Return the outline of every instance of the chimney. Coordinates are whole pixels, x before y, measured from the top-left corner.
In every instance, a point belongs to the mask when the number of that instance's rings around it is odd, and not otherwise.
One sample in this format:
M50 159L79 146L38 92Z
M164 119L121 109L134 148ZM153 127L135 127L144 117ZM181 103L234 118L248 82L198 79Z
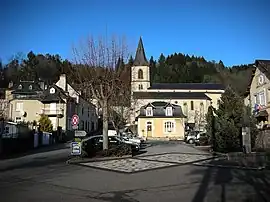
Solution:
M42 90L45 90L44 81L39 81L39 85Z
M56 85L63 89L65 91L67 91L67 87L66 76L65 74L61 74L59 80Z
M13 81L10 81L8 87L9 89L13 87Z

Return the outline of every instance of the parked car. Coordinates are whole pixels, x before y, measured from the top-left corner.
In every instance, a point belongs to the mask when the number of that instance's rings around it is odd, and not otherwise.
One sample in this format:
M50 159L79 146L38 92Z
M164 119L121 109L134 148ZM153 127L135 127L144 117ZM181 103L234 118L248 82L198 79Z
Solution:
M103 137L102 135L98 135L96 136L92 136L82 140L82 144L88 154L93 154L103 149ZM130 142L126 142L118 137L116 136L109 136L108 138L109 144L109 148L113 147L114 146L122 146L129 147L132 151L133 152L137 152L140 150L140 146L141 145Z
M209 145L209 142L207 134L205 132L201 132L203 133L199 133L197 136L197 138L195 144L195 145L200 146L204 146Z
M135 135L134 134L127 126L126 128L120 129L118 134L119 136L120 137L125 141L131 142L139 144L141 144L145 141L144 139L139 137Z
M197 140L197 135L202 131L190 131L186 134L185 138L185 142L190 144L194 144Z

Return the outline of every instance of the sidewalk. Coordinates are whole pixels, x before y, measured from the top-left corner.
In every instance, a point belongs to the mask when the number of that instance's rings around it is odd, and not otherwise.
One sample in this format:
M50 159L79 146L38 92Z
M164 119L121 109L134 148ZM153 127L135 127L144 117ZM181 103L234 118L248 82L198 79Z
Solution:
M12 158L0 160L0 171L5 171L9 169L13 169L19 167L23 166L22 165L34 163L38 161L49 161L62 157L67 159L69 157L70 153L70 142L66 143L63 143L45 147L40 148Z

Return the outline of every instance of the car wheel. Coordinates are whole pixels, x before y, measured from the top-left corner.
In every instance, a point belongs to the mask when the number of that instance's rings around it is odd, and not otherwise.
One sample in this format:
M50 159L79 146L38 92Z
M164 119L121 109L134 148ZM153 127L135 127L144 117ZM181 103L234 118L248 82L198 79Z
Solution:
M194 139L189 139L188 142L189 144L193 144L195 142Z

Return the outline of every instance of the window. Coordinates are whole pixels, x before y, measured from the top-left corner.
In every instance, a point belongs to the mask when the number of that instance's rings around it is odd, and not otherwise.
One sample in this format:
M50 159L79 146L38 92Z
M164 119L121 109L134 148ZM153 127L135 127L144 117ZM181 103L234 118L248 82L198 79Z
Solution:
M195 102L191 101L191 110L194 110L194 103Z
M9 127L5 127L5 132L3 133L8 134L9 134Z
M90 110L88 106L88 118L90 115Z
M82 106L82 116L84 113L84 108Z
M139 84L138 89L141 90L143 89L143 85L141 84Z
M173 116L173 111L172 107L167 107L166 110L166 116Z
M55 93L55 89L53 88L50 89L50 94L54 94Z
M146 110L146 116L153 116L153 112L152 107L147 107Z
M143 73L142 69L139 69L138 72L138 79L143 79Z
M258 80L258 85L262 85L264 82L264 75L260 74L262 75L259 75Z
M32 90L32 85L30 85L29 88L29 90Z
M170 121L166 121L164 124L164 132L167 133L174 132L175 130L175 126L174 122Z
M255 104L264 105L266 105L266 99L265 92L263 91L261 92L260 92L254 96L255 100Z
M87 122L85 122L85 130L88 131Z
M16 103L16 111L23 111L23 103Z
M18 89L22 89L22 85L20 84L18 87Z
M15 120L16 122L20 122L21 121L21 117L16 117Z

